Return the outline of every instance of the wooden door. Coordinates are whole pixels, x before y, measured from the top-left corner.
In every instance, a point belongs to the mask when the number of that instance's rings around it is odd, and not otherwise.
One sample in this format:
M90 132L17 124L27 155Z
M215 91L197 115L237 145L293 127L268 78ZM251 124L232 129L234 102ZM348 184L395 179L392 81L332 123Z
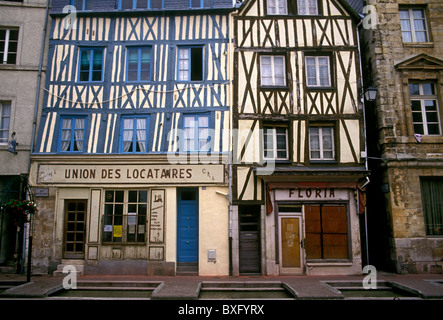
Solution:
M282 274L299 274L303 273L303 266L302 262L303 260L301 244L302 237L301 228L302 223L301 220L301 216L292 216L290 217L280 217L280 249L281 255L280 266Z
M87 200L65 200L65 216L64 239L64 258L71 259L84 259L85 252L86 222L87 204Z

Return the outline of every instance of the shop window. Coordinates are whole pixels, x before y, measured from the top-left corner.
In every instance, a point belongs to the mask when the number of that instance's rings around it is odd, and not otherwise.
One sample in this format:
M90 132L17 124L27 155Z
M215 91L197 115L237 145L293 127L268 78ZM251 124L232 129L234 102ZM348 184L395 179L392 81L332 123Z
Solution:
M146 225L148 202L148 190L106 190L105 194L103 224L103 243L146 243Z
M443 177L423 177L420 179L422 200L423 212L425 223L426 235L431 236L443 236L443 197L442 199L443 191Z
M313 205L311 206L305 206L305 232L306 236L305 241L306 259L315 260L337 260L349 258L348 239L348 227L346 206L342 205Z

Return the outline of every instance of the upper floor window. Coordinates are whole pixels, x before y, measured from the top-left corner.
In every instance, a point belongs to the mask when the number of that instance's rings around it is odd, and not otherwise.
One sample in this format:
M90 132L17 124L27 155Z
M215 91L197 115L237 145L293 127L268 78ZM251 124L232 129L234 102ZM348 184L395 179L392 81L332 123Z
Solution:
M409 83L409 91L411 104L413 125L415 133L423 135L441 135L440 120L440 115L436 90L434 83L424 83Z
M189 0L189 7L192 8L204 8L211 7L212 5L213 0Z
M178 47L178 81L203 81L203 46L196 47Z
M84 150L85 133L86 119L85 117L61 117L61 123L58 148L60 152L83 152Z
M288 132L286 127L265 126L263 130L264 138L264 159L281 160L289 160L288 153Z
M0 56L2 64L16 64L17 60L18 40L19 30L14 28L0 28Z
M75 7L77 11L79 11L92 10L93 0L70 0L70 5Z
M404 8L399 10L403 42L427 42L429 37L428 35L426 17L425 10L422 8Z
M310 156L310 160L335 160L334 135L334 130L332 126L313 126L309 128L309 142Z
M164 8L164 1L162 0L119 0L118 3L118 9L122 10L129 9L160 9Z
M330 56L306 56L306 69L307 87L331 87L330 66Z
M103 48L80 48L80 62L79 81L102 81L103 67Z
M151 80L151 47L134 47L132 48L127 48L127 81L147 81Z
M121 135L120 152L129 153L143 153L147 152L148 134L148 124L149 116L122 116L123 124L121 131Z
M318 15L318 0L297 0L297 11L299 15Z
M188 115L184 117L184 141L183 145L184 151L210 151L210 144L209 123L210 119L208 115Z
M286 86L285 67L285 57L276 55L274 56L270 56L262 55L260 58L260 64L261 86Z
M287 5L287 0L267 0L267 14L270 15L286 15L288 14Z
M11 102L9 101L0 101L0 144L6 144L8 143L10 124L11 106Z

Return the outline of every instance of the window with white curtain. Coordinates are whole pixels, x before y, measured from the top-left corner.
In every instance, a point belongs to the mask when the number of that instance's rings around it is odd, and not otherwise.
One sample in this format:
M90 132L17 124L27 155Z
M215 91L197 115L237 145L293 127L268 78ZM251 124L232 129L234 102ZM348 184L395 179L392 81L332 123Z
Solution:
M426 17L425 10L422 8L404 8L399 10L401 26L403 42L428 42L428 35Z
M267 0L267 14L270 15L286 15L288 14L287 5L287 0Z
M148 125L149 116L127 116L129 117L122 116L121 140L120 147L120 152L127 153L143 153L147 152Z
M59 144L59 152L84 152L85 132L85 124L86 120L85 117L62 117L61 120Z
M299 15L318 15L318 0L297 0L297 11Z
M335 160L334 135L334 130L332 126L313 126L309 128L309 138L310 160Z
M306 56L305 60L306 66L306 78L308 87L331 87L330 64L330 56Z
M184 133L184 140L183 145L184 151L210 151L210 145L209 122L209 115L188 115L184 117L184 123L183 127Z
M9 101L0 101L0 144L6 144L8 143L10 124L11 106L11 102Z
M285 57L280 55L262 55L260 58L260 64L261 86L286 86L285 67Z
M265 126L263 129L264 156L264 159L283 160L289 160L288 151L288 132L287 127L277 127Z

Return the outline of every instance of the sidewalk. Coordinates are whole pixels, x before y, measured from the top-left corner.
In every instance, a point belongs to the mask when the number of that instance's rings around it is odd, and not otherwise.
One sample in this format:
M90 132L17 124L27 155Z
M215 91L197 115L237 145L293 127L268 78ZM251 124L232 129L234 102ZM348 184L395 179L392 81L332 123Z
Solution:
M118 285L124 287L128 290L137 290L133 287L149 286L153 288L150 300L197 300L203 290L216 290L226 290L230 288L237 288L237 290L247 290L252 287L254 291L259 291L283 290L292 294L294 299L312 300L317 299L346 299L342 289L360 288L366 275L339 276L258 276L218 277L182 276L169 277L155 276L123 276L119 275L111 276L107 275L101 276L79 276L77 280L78 286L86 284L105 287ZM63 277L43 276L31 276L31 282L26 283L26 275L0 274L0 299L32 298L43 299L47 298L52 294L63 289ZM377 272L377 285L381 286L390 285L409 293L417 299L443 299L443 275L437 274L397 274Z

